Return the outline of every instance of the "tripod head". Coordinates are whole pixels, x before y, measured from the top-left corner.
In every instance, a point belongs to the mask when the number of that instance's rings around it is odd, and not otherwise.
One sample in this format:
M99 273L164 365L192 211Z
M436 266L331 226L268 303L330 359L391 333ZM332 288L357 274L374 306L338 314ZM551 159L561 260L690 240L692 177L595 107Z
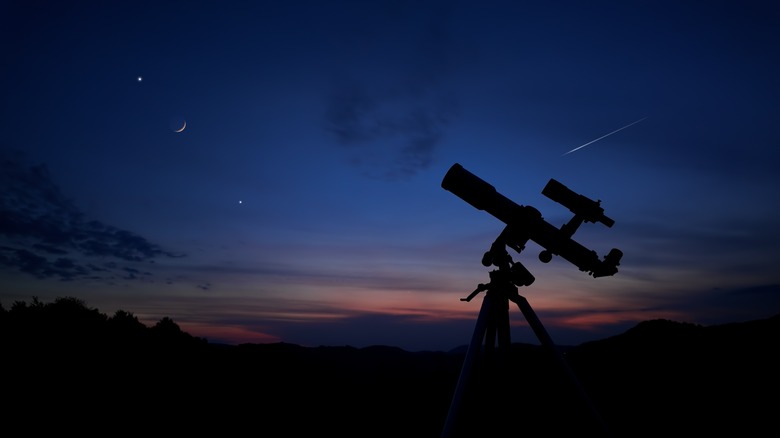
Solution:
M487 290L501 288L505 291L511 288L513 293L508 294L513 296L517 294L517 287L526 286L530 286L535 280L535 278L526 267L519 262L514 262L511 256L506 249L507 245L506 236L510 227L506 227L505 229L493 243L488 251L484 253L482 260L483 267L495 266L499 269L494 270L489 273L491 281L487 284L480 284L468 297L460 299L463 301L469 301L475 297L478 293ZM519 252L523 249L521 248L514 248Z
M483 266L488 267L492 265L498 267L498 270L505 273L508 280L516 286L529 286L535 281L535 277L520 262L514 262L506 249L509 244L507 239L510 231L507 226L491 246L490 250L483 255L482 262ZM519 253L523 248L513 248Z
M530 239L545 249L538 255L541 262L548 263L554 255L558 255L594 277L610 276L616 274L623 252L614 247L601 261L595 252L575 241L571 238L583 222L600 222L610 228L615 222L605 215L599 201L594 201L572 191L552 178L542 191L544 195L568 208L575 216L559 229L546 221L538 210L530 206L519 205L497 192L494 187L456 163L448 171L441 183L442 188L451 192L479 210L486 211L507 225L497 242L520 252Z

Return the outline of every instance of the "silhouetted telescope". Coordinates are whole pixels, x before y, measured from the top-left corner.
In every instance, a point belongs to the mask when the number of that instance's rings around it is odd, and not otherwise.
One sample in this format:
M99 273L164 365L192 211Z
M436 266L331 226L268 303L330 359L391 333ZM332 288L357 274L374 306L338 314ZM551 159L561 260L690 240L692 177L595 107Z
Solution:
M601 261L595 251L588 249L571 238L578 228L584 222L600 222L608 227L614 226L614 221L605 215L599 201L595 201L574 192L556 180L551 179L542 191L545 196L565 206L574 214L573 218L559 229L544 220L540 212L531 206L519 205L497 192L494 187L456 163L449 170L442 181L441 186L479 210L484 210L508 225L501 236L505 244L519 252L530 239L545 249L538 255L541 262L548 263L554 254L560 256L594 277L610 276L615 274L623 254L619 249L613 248Z

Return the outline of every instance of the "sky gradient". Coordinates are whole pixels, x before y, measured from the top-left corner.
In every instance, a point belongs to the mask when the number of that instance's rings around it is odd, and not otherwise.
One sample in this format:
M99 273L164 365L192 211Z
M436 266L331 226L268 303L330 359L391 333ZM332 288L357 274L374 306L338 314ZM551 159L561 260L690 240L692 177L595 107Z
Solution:
M459 301L490 278L480 260L505 224L440 187L450 166L457 162L518 204L534 206L556 228L571 219L567 208L540 194L551 177L600 204L616 225L583 224L573 238L602 257L613 247L625 253L616 276L593 278L558 256L545 265L536 257L542 248L530 243L522 253L509 252L535 275L535 283L521 290L558 344L575 344L617 334L643 320L663 318L706 325L770 317L780 312L779 228L780 60L779 6L773 2L702 2L294 1L242 2L84 2L44 5L8 0L0 6L1 65L0 134L0 303L7 308L15 301L73 296L110 315L121 308L150 325L168 315L186 331L214 342L287 342L305 345L393 345L409 350L446 350L469 342L481 300ZM513 341L538 342L517 308L510 308Z

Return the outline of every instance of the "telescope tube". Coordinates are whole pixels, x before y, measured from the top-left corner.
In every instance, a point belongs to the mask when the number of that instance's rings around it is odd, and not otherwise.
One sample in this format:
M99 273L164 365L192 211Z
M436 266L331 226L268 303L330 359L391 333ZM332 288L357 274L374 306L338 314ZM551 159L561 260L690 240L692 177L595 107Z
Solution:
M503 234L508 241L507 245L522 248L529 238L553 254L560 256L576 266L582 271L586 271L596 276L612 275L617 271L615 265L619 263L622 252L614 248L607 263L600 261L595 251L590 250L575 241L544 219L538 210L530 206L521 206L497 192L494 187L456 163L449 169L441 183L442 188L451 192L477 209L487 212L506 224L510 231ZM606 219L605 223L612 221L601 214L599 219Z

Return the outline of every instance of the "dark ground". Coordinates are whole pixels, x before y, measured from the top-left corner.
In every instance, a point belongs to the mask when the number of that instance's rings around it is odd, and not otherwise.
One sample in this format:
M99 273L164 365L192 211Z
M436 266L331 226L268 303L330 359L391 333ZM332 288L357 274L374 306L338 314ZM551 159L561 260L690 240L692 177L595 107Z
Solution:
M407 352L393 347L330 347L308 348L290 344L213 345L182 332L169 320L172 336L123 337L101 336L39 330L33 335L5 322L2 336L3 416L6 429L25 431L22 435L45 432L119 434L154 433L278 436L377 436L438 437L443 433L466 352ZM664 320L645 321L620 336L559 349L587 397L583 398L551 355L539 346L514 344L505 359L492 367L483 357L473 370L468 389L455 405L459 408L451 427L452 436L565 436L573 433L589 436L695 436L730 434L742 437L765 436L768 431L777 430L780 386L780 316L768 319L707 327Z

